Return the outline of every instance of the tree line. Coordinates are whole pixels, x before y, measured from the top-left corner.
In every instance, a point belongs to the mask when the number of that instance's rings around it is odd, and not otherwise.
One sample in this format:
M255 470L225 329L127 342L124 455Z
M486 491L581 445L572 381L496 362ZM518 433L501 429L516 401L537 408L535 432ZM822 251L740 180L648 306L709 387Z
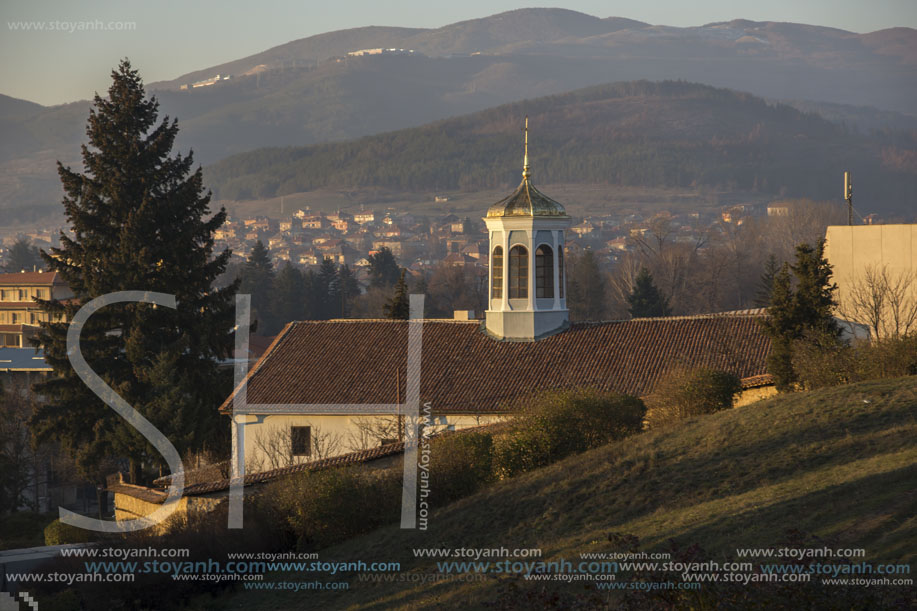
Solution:
M730 190L748 190L782 196L829 198L836 194L838 176L846 169L856 168L859 192L868 193L877 207L917 197L916 167L905 161L917 152L917 135L900 132L878 132L863 136L811 113L803 113L784 105L772 105L752 95L681 82L648 83L638 82L602 86L578 92L498 107L468 116L346 142L260 150L234 156L208 167L206 175L219 197L227 199L258 199L328 187L381 187L409 191L477 190L508 187L518 169L508 162L519 155L519 120L527 112L535 125L532 161L541 182L579 182L650 187L707 187Z

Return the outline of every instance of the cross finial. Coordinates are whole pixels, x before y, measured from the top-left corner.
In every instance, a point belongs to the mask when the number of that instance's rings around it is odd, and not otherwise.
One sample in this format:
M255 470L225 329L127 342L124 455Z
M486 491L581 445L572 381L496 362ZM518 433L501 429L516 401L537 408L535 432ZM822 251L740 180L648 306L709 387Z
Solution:
M528 157L528 118L526 114L525 118L524 129L524 158L523 179L528 179L530 175Z

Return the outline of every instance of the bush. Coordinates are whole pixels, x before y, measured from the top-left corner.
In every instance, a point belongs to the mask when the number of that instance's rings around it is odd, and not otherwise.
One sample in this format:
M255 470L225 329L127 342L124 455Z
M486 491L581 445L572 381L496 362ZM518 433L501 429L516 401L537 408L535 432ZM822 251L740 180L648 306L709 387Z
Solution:
M494 464L496 474L500 477L507 477L545 465L570 455L603 445L641 430L646 409L642 401L634 397L589 389L548 392L539 395L522 407L514 422L512 430L495 441Z
M810 334L803 338L793 342L793 354L792 359L793 367L796 372L799 386L805 389L813 389L829 387L860 381L863 368L861 364L857 362L862 355L849 345L831 334Z
M62 523L60 519L56 519L44 529L44 535L45 545L54 545L80 543L85 543L93 540L92 532L77 527Z
M551 453L550 440L544 431L524 426L520 426L503 435L498 436L495 440L493 462L495 475L501 479L511 477L546 465L551 462Z
M244 529L227 528L228 503L222 502L212 512L194 511L171 520L163 533L153 529L109 535L100 535L106 546L122 550L128 558L149 556L148 549L187 549L190 555L180 558L181 562L204 563L229 561L229 553L244 553L289 551L275 538L276 525L259 512L248 495L245 500ZM189 608L189 602L197 597L209 598L233 586L232 581L183 581L174 579L171 573L149 573L134 581L100 582L82 582L78 587L46 578L40 583L34 584L41 609L69 609L145 610L168 611ZM85 558L59 556L34 569L40 573L86 573ZM127 550L134 550L133 556L127 556Z
M430 482L431 496L437 507L472 494L493 479L492 461L493 453L493 438L489 433L472 432L450 435L433 442L430 457Z
M349 468L336 468L322 471L302 473L280 479L270 484L259 499L259 504L267 516L293 540L300 551L308 551L331 545L398 520L401 498L401 473L393 471L374 471Z
M800 386L809 390L868 380L899 377L917 374L917 334L900 338L886 338L850 345L831 336L819 335L810 335L794 342L793 365L797 372Z
M877 379L899 377L910 375L917 375L917 333L903 337L878 340L868 344L858 344L855 349L860 355L858 359L861 379Z
M688 417L711 413L732 407L735 394L742 390L741 381L735 374L723 371L704 368L696 369L678 369L661 379L647 401L649 408L647 415L647 423L650 428L656 428Z
M0 550L42 546L45 540L44 535L45 528L56 519L57 513L40 513L23 511L5 515L0 518Z

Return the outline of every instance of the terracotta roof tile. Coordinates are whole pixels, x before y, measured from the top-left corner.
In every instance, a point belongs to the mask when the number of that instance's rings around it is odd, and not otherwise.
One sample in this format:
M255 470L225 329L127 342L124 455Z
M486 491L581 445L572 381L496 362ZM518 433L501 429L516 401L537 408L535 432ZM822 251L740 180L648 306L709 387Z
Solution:
M479 321L424 321L421 400L431 402L434 413L473 413L505 411L507 403L538 391L586 386L640 396L648 394L661 376L674 365L705 366L730 370L742 379L765 374L770 342L759 324L760 314L742 313L595 323L574 323L569 330L535 342L509 342L493 340L484 333ZM248 405L267 403L278 404L393 403L405 401L407 321L369 320L291 322L248 375ZM232 395L220 406L223 411L231 410Z
M0 285L32 285L39 284L43 285L60 284L64 281L58 277L57 272L22 272L18 273L0 273Z

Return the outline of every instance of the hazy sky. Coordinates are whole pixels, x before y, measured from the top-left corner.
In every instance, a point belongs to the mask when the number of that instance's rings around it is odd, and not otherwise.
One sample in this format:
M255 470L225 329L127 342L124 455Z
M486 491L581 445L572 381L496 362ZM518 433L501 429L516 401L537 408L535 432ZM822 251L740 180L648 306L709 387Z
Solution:
M110 80L109 73L121 57L128 56L147 82L174 78L188 72L246 56L289 41L328 31L370 25L433 27L539 4L512 0L469 0L442 2L435 0L393 0L389 2L358 0L311 2L300 0L75 0L2 0L0 7L0 93L52 105L91 97L95 91L106 91ZM579 0L563 3L563 7L601 17L620 16L661 25L690 26L738 18L806 23L863 32L898 26L917 27L917 0ZM97 21L113 29L106 31L80 30L66 31L70 24ZM45 31L15 29L22 22L44 22ZM128 24L135 24L130 31L118 30Z

